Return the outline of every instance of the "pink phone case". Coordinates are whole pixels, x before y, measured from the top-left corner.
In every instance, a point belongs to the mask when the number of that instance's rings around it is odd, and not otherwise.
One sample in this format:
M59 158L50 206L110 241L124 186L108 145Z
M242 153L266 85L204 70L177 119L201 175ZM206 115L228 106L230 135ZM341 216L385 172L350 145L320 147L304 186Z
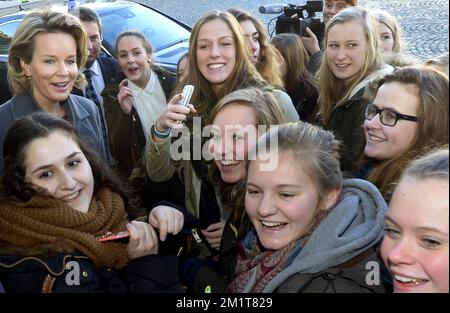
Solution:
M129 235L129 232L127 231L124 231L116 233L109 232L104 235L100 236L97 237L97 240L101 242L104 242L123 239L128 239Z

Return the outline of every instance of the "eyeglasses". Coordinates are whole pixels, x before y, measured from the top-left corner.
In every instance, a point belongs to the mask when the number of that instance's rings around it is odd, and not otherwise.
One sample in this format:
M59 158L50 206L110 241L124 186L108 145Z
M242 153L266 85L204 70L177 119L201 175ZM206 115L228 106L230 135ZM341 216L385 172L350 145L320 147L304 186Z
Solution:
M398 120L406 120L416 122L419 120L416 116L406 115L395 112L390 109L379 109L376 105L372 104L368 104L365 110L365 118L368 120L372 120L378 113L380 121L383 125L390 126L395 126Z

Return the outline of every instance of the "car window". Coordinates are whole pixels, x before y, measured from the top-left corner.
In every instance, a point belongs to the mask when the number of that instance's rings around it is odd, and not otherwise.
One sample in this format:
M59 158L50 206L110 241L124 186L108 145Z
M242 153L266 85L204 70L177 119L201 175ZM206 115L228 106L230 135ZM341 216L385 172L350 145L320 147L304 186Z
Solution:
M116 36L123 31L133 29L142 31L149 39L155 50L157 51L189 38L190 32L179 25L150 9L140 6L141 7L130 6L111 12L105 13L100 15L103 25L103 32L104 40L107 41L114 48Z
M0 54L7 54L8 52L9 45L11 38L14 34L17 28L20 23L20 20L16 21L12 21L4 23L5 24L0 25Z

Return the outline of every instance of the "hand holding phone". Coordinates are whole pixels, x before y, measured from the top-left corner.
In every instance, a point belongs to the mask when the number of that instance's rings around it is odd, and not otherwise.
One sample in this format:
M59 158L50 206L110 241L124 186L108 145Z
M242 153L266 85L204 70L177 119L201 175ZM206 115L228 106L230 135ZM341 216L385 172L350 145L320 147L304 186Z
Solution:
M182 98L180 101L180 105L187 107L189 103L192 96L193 92L195 88L193 85L185 85L182 92Z

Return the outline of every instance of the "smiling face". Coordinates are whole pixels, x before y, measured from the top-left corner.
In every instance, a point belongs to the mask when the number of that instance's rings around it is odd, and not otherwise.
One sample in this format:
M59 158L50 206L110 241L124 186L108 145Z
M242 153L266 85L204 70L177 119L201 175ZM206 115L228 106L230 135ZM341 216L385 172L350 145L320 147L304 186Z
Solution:
M210 151L214 158L214 162L220 172L223 181L231 184L236 183L246 177L246 162L248 151L255 145L257 140L256 129L257 122L254 109L246 105L242 105L237 103L230 103L221 110L214 119L213 137L210 142ZM243 132L244 128L250 129L250 132Z
M216 90L222 86L225 81L229 78L236 64L236 47L232 31L225 22L220 19L214 19L203 24L199 30L196 46L197 65L204 78L214 85L214 89Z
M420 180L406 176L398 185L393 195L386 218L386 233L381 246L381 254L384 262L393 276L394 286L394 292L444 292L449 293L449 181L442 179L430 179Z
M245 199L246 211L257 232L259 240L265 249L278 250L299 239L308 231L319 207L319 193L310 177L290 152L280 152L278 156L278 167L273 171L259 171L260 160L252 161L249 166Z
M26 75L31 78L32 84L32 93L38 104L44 107L53 107L59 105L59 103L66 100L73 87L78 74L76 41L70 34L57 32L59 33L44 33L36 35L34 39L34 50L31 62L28 64L21 60L21 65Z
M330 69L336 78L343 81L346 86L348 86L352 79L363 69L367 47L365 32L361 24L355 20L354 20L334 25L329 31L327 39L326 52L327 63Z
M149 81L151 72L149 64L151 61L151 55L146 50L141 39L133 35L120 38L117 44L118 59L120 66L126 77L142 89L145 89Z
M260 50L259 33L254 24L251 20L247 20L240 22L240 25L243 30L246 42L250 52L252 62L253 62L254 65L258 60L259 58Z
M24 150L24 155L25 181L39 187L46 189L52 197L65 201L69 206L78 211L83 212L88 212L92 198L94 187L94 179L90 165L77 143L69 136L61 132L53 132L49 136L36 139L29 143Z
M364 152L366 156L379 160L390 159L398 156L412 145L417 132L417 123L405 120L397 120L396 126L388 126L381 124L378 113L371 121L366 119L363 126L366 139L366 144ZM406 115L417 116L417 112L420 104L418 94L417 87L410 84L402 84L398 82L390 82L382 85L378 90L376 97L373 102L380 109L388 108L395 112Z
M377 22L377 23L376 27L379 38L380 44L382 48L383 53L391 53L393 50L394 42L394 38L392 32L389 27L385 24L381 22Z

